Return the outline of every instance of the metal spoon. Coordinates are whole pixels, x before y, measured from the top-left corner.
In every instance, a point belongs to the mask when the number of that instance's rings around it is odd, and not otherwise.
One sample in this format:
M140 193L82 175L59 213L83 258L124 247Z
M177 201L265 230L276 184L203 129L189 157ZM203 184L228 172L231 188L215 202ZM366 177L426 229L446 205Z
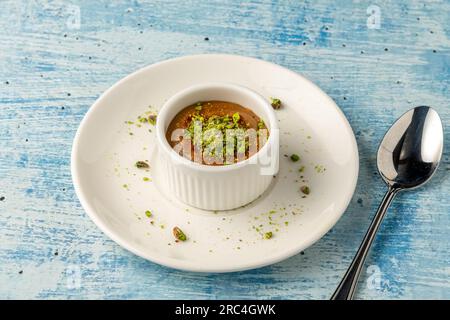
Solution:
M422 106L410 110L401 116L386 133L379 147L377 157L377 166L382 177L388 185L388 189L368 230L348 270L331 299L336 300L348 300L353 298L360 273L369 250L389 206L397 192L418 187L428 181L434 173L440 161L443 147L443 131L441 121L436 111L430 107Z

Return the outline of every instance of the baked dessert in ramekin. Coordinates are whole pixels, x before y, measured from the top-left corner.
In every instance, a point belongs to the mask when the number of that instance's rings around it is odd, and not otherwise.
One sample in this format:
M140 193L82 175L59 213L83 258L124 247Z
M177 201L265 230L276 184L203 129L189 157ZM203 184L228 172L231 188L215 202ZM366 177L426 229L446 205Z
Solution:
M257 93L245 87L229 83L207 83L189 87L174 95L164 104L159 113L156 128L159 155L163 171L161 175L168 187L169 196L174 197L189 205L206 210L230 210L247 204L262 194L268 187L278 171L279 161L279 137L278 126L274 111L269 102Z

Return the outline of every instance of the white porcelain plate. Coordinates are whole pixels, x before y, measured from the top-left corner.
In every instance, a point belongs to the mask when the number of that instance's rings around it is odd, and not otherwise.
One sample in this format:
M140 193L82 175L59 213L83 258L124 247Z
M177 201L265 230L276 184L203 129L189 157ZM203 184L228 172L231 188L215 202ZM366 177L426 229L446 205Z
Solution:
M277 65L252 58L228 55L198 55L178 58L151 65L124 78L104 93L92 106L81 123L74 141L72 153L72 172L75 189L83 207L97 226L121 246L138 255L159 264L179 269L203 272L227 272L256 268L277 262L299 253L319 239L334 225L344 212L354 192L358 174L358 152L354 135L344 115L334 102L314 84L300 75ZM141 123L136 119L150 110L157 111L168 98L185 87L208 81L226 81L246 86L266 97L280 98L284 106L276 112L280 128L280 171L266 193L249 205L232 211L210 212L192 208L161 192L157 184L158 166L154 127L148 123ZM189 239L184 242L176 242L171 230L176 226L181 228ZM135 162L146 159L150 165L149 170L135 168ZM301 159L295 163L288 157L297 153ZM310 192L307 196L300 190L309 187ZM266 240L264 235L272 231L272 238Z

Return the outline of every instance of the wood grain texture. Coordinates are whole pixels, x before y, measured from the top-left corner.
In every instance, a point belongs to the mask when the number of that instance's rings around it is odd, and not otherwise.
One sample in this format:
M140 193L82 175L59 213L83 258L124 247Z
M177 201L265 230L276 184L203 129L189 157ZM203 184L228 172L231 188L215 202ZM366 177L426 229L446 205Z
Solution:
M450 3L446 1L328 1L281 1L255 0L242 3L238 1L72 1L9 1L0 2L0 298L175 299L328 299L350 262L385 190L376 168L376 152L379 141L392 122L406 110L417 105L432 105L438 110L444 123L446 145L442 163L434 179L425 188L399 195L385 220L366 266L357 295L359 299L450 298L450 203L449 199L450 139L450 45L449 34ZM336 101L348 118L355 132L360 152L360 174L356 193L346 213L328 234L302 254L275 265L252 271L228 274L198 274L175 271L138 258L109 240L87 217L74 194L70 173L70 151L73 137L84 114L99 95L119 79L140 67L169 58L183 55L214 52L248 55L277 63L303 74L316 83ZM381 15L380 29L369 29L367 8L374 3L379 7ZM81 19L79 29L73 17L78 7Z

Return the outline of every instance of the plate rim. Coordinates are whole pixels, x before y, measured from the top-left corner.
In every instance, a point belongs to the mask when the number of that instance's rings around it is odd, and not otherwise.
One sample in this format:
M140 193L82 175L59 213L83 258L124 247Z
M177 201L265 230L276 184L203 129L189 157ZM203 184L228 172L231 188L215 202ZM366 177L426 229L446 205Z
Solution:
M89 217L101 231L120 246L138 256L154 263L167 267L179 270L186 271L204 273L225 273L242 271L260 268L277 263L294 256L312 245L322 238L339 220L346 211L355 192L359 175L359 150L353 130L348 120L342 110L330 96L312 81L303 75L278 64L257 58L231 54L221 54L213 53L211 54L200 54L181 56L153 63L138 69L122 78L116 82L101 94L89 108L80 123L73 140L71 154L71 174L75 192L79 200L82 207ZM216 58L241 59L253 62L269 64L273 67L289 73L306 81L315 88L327 99L337 112L346 129L350 135L351 140L355 170L355 175L353 178L351 191L341 207L336 210L337 214L319 229L314 231L302 245L294 246L291 250L285 251L281 254L257 263L246 263L233 268L227 267L222 268L210 267L204 267L168 257L161 258L157 255L149 255L142 251L137 249L126 240L119 236L102 222L97 216L96 210L91 206L84 192L81 187L79 173L77 167L77 158L80 141L80 136L83 129L87 124L92 114L99 104L113 91L119 86L130 79L153 68L172 63L181 60L197 59L198 58Z

